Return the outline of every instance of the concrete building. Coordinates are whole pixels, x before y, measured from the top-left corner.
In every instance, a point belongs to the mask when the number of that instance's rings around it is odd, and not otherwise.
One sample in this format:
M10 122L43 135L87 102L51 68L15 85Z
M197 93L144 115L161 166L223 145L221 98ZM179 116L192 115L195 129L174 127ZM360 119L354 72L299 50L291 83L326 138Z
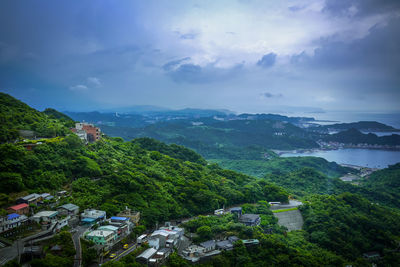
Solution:
M257 239L250 239L246 240L242 240L243 244L247 246L257 245L259 244L259 240Z
M168 248L163 248L159 250L150 258L149 263L149 265L156 266L162 266L163 262L164 264L165 262L171 253L172 251L172 249Z
M119 228L111 225L103 225L105 226L101 226L96 230L112 231L116 236L116 238L119 238L121 236L120 233Z
M210 240L200 243L200 246L204 248L204 253L209 252L216 249L216 244L215 240Z
M95 244L100 245L104 245L109 246L113 244L114 240L118 239L113 231L105 230L95 230L93 231L88 233L85 237L86 239L94 242Z
M183 255L193 258L194 257L199 257L203 256L205 251L204 247L203 247L196 245L192 245L188 247L183 251Z
M233 245L236 241L241 240L236 236L229 236L228 239Z
M106 212L104 211L92 209L85 209L83 213L81 213L81 222L85 224L91 224L97 222L104 221L106 218Z
M224 240L222 241L218 241L216 244L216 248L222 250L232 250L233 248L233 244L228 240Z
M78 215L79 213L79 206L69 203L64 205L63 205L57 208L57 212L58 211L60 215L65 215L63 216L69 215L73 216L74 215Z
M43 211L36 213L32 218L32 220L38 223L49 223L57 221L57 219L58 211Z
M158 249L153 248L149 248L136 257L136 260L141 263L144 264L148 264L151 257L156 254L157 250Z
M40 195L41 199L44 200L50 200L54 198L50 193L43 193L41 194Z
M147 238L147 235L145 234L143 234L137 238L137 242L140 246L143 242L145 242Z
M130 220L130 218L126 217L112 216L109 221L109 224L118 228L118 235L121 236L126 236L130 234L133 229L134 225Z
M255 226L259 225L261 221L260 220L260 216L256 214L243 214L239 219L239 221L247 226Z
M62 219L58 220L58 224L57 224L55 229L58 230L62 229L63 227L68 226L71 219L71 218L72 217L68 216Z
M122 217L126 217L130 218L130 221L136 225L139 223L140 217L140 212L136 211L130 211L132 210L126 207L125 210L124 210L117 214L117 216Z
M24 215L20 215L16 213L11 213L13 214L9 214L0 218L0 232L2 232L18 227L27 223L28 221L28 217Z
M25 203L21 203L23 204L20 204L7 208L7 212L11 214L12 213L16 213L20 215L25 215L29 214L29 205Z
M42 200L42 199L41 195L34 193L20 198L16 200L16 203L19 204L25 203L29 205L30 204L37 204L38 201Z
M182 228L175 226L164 226L166 227L161 227L159 228L160 230L173 231L175 235L175 231L178 234L178 238L181 238L184 234L184 228Z
M75 128L70 129L75 133L83 140L87 142L93 142L97 141L101 139L101 132L100 128L96 127L92 124L88 124L88 123L83 122L81 123L76 123Z

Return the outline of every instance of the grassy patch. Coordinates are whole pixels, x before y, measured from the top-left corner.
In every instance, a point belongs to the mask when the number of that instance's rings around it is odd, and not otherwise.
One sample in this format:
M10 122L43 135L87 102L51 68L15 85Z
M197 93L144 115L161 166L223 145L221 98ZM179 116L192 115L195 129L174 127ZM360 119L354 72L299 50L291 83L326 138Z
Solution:
M273 213L277 213L289 211L296 210L299 208L295 207L293 208L284 209L276 210L272 210Z

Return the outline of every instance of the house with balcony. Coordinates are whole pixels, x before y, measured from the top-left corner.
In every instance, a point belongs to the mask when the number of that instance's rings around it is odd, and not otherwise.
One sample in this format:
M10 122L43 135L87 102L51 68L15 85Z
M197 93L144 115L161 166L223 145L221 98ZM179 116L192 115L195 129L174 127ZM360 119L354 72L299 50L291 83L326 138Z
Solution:
M89 232L85 237L86 239L94 242L95 244L100 245L107 246L111 246L117 238L117 237L114 232L115 231L105 230L96 230Z

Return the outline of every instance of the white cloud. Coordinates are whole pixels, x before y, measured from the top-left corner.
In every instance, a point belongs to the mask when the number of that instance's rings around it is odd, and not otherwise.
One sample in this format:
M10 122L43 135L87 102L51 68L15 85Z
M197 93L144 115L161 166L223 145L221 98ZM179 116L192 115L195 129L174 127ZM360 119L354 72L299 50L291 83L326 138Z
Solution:
M73 91L84 91L88 90L88 87L85 85L80 84L78 85L77 85L69 87L70 90Z
M327 103L334 102L335 100L333 97L329 96L320 96L322 97L318 97L315 99L319 102L323 102Z
M87 84L90 86L97 87L101 87L102 85L102 84L98 78L96 77L88 77L87 80Z

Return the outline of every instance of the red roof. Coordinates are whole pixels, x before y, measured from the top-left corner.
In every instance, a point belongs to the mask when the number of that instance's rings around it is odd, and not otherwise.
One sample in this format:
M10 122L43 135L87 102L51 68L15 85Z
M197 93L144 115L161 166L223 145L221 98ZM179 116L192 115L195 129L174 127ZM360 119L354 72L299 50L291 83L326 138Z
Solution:
M18 210L28 207L28 204L24 203L22 204L21 204L9 207L9 209Z

